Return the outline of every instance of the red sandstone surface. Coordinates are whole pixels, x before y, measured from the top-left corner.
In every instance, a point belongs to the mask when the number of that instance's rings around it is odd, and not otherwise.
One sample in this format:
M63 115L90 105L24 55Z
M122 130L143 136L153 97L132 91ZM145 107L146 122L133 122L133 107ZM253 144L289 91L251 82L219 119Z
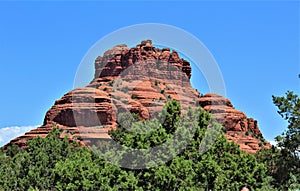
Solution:
M191 69L190 63L179 57L178 53L167 48L160 49L153 46L151 40L144 40L134 48L129 48L125 45L118 45L105 52L103 56L98 56L95 61L95 77L86 87L74 89L63 96L61 99L57 100L46 114L43 125L14 139L4 146L4 148L10 145L15 144L21 147L26 147L26 141L38 136L45 137L51 130L54 125L65 130L61 137L68 135L72 139L78 139L82 145L86 145L91 141L99 139L111 139L107 132L112 128L116 127L118 113L127 111L139 114L140 119L151 119L161 111L162 107L168 100L173 99L178 100L183 107L194 106L198 103L204 109L212 114L227 130L225 134L228 140L233 141L240 145L241 149L253 154L262 147L260 142L264 142L265 147L270 147L269 143L262 141L262 135L260 131L256 120L249 118L242 112L233 108L230 100L215 94L207 94L201 97L199 92L192 88L190 83Z

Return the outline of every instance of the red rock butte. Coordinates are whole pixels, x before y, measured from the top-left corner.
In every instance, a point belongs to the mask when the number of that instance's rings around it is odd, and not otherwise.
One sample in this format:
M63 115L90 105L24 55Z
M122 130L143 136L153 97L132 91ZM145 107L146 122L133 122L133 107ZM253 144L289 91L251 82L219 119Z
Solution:
M156 116L166 102L172 99L179 101L183 108L198 105L213 115L227 130L225 135L229 141L233 141L240 145L240 148L250 153L254 153L262 147L270 148L270 144L264 141L256 120L249 118L242 112L234 108L230 100L215 94L207 94L201 97L199 92L192 87L190 83L191 73L191 67L189 62L181 58L176 51L165 48L161 49L154 47L151 40L145 40L133 48L129 48L125 45L118 45L105 52L103 56L98 56L95 61L95 74L93 80L85 87L74 89L55 102L53 106L47 112L45 116L43 125L26 133L23 135L12 140L4 146L4 150L7 146L15 144L22 148L26 147L26 141L38 136L44 137L50 132L54 125L64 130L61 136L67 136L71 139L77 140L83 145L87 145L91 142L101 139L111 139L107 132L117 126L117 113L128 111L139 115L140 119L150 119Z

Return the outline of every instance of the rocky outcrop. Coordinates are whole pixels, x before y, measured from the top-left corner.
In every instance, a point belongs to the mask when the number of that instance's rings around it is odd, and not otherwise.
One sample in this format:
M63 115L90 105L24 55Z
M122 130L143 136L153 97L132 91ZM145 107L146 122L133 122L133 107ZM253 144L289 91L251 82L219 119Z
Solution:
M73 90L65 95L60 99L56 101L54 105L46 114L44 121L44 125L51 124L57 124L68 127L84 126L88 127L95 126L99 126L102 124L111 125L113 122L112 110L110 97L108 93L104 91L99 89L91 88L85 87L87 88L80 88Z
M71 139L77 139L82 145L86 145L90 141L101 139L109 139L108 130L116 127L118 116L119 113L126 112L137 113L140 119L150 119L157 116L166 102L172 99L179 101L183 108L199 105L212 114L227 130L226 135L228 139L240 144L242 149L252 153L260 148L258 144L261 142L262 136L257 124L256 120L249 118L242 112L234 109L229 100L215 94L208 94L200 97L199 92L192 88L190 83L191 71L190 63L179 57L178 53L174 50L167 48L160 49L153 46L151 40L145 40L133 48L129 48L125 45L118 45L105 52L103 56L98 56L95 61L95 72L94 79L86 87L74 89L66 94L60 99L56 101L52 108L47 112L42 126L29 132L22 136L16 138L5 146L16 144L21 147L25 147L27 140L38 136L45 137L51 130L54 125L65 130L62 136L68 135Z
M191 68L190 63L185 60L180 58L177 52L174 50L171 52L169 48L158 49L153 46L151 40L145 40L138 45L134 48L128 49L127 45L118 45L109 50L104 53L103 57L98 56L95 62L95 74L94 79L91 84L97 86L99 82L109 81L118 77L122 76L124 78L125 76L127 80L132 79L140 79L138 80L146 79L150 76L154 78L166 80L167 79L175 80L176 78L181 81L188 83L191 76ZM182 74L186 75L186 79L182 80L183 75Z
M199 105L207 111L211 113L216 118L218 122L224 126L229 131L246 132L250 132L258 136L262 136L257 124L257 121L252 118L248 118L243 112L235 109L230 101L230 100L216 94L207 94L199 98Z
M235 109L230 101L230 100L216 94L207 94L199 98L199 105L207 111L209 112L215 117L217 121L225 127L227 132L225 134L228 140L233 141L239 144L242 150L246 150L248 152L253 153L258 150L262 147L266 147L266 148L270 147L270 144L266 142L263 138L262 134L259 129L257 121L252 118L248 118L243 112Z

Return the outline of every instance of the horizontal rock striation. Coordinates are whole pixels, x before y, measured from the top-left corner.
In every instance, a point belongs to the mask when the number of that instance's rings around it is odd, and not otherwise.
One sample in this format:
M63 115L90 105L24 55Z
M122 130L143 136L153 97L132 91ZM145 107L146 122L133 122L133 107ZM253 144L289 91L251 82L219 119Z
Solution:
M214 116L227 130L226 137L230 140L239 144L243 150L253 153L261 148L262 136L256 120L247 117L244 113L233 108L231 102L227 99L215 94L207 94L202 96L190 85L191 71L191 67L189 62L179 57L177 52L168 48L159 49L152 45L152 40L145 40L133 48L129 48L125 45L118 45L107 51L102 56L98 56L95 61L95 72L94 79L86 87L74 89L55 102L45 116L43 125L22 135L14 139L3 148L15 144L22 148L26 146L26 141L38 136L45 137L51 130L54 125L65 130L61 137L68 136L70 140L76 139L83 145L87 145L92 142L102 139L109 139L108 130L116 127L119 113L126 112L137 113L140 119L150 119L156 117L166 102L172 99L179 101L183 108L199 105ZM268 147L268 143L265 143L265 147Z
M216 120L226 128L226 132L225 134L228 140L233 141L239 144L241 149L251 153L254 153L262 147L270 148L270 144L266 142L263 138L262 134L259 129L257 121L252 118L248 118L243 112L235 109L230 101L230 100L216 94L207 94L199 98L199 105L205 110L211 113L216 119Z

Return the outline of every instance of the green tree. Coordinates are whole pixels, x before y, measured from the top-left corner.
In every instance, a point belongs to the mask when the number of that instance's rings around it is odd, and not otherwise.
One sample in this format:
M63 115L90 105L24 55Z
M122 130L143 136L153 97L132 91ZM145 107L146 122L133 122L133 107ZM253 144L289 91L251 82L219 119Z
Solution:
M263 163L259 163L253 155L245 153L240 150L238 145L232 142L228 142L222 132L223 127L214 120L209 113L199 108L194 110L190 109L186 115L181 114L180 110L180 106L177 102L173 101L166 105L162 113L158 116L165 116L165 120L155 120L136 122L131 125L130 131L120 127L110 133L115 140L122 144L133 148L146 149L167 142L171 137L178 136L178 141L183 139L179 137L185 136L192 139L185 149L171 160L162 165L150 168L137 170L126 170L132 172L138 181L138 187L147 190L206 190L210 189L217 190L237 190L241 185L246 184L250 185L254 190L271 190L270 184L270 177L266 176L267 168ZM153 130L146 133L141 133L146 128ZM170 152L174 152L173 147L168 144ZM185 127L187 129L194 128L196 131L185 131ZM130 153L122 157L131 158ZM178 130L183 133L175 134ZM146 155L144 161L148 160ZM131 118L127 117L128 121Z
M243 184L248 184L255 190L272 190L269 185L270 179L267 175L267 169L264 163L257 160L254 156L241 151L238 145L232 142L228 142L222 132L222 127L203 108L191 109L185 114L181 113L179 102L171 101L164 108L158 119L146 121L136 121L125 113L118 121L122 124L110 133L113 139L109 141L101 141L98 146L91 149L80 147L76 141L71 141L67 138L61 138L61 130L55 128L46 138L36 138L28 141L26 149L8 148L6 153L0 153L0 190L204 190L235 190ZM141 166L140 162L146 163L146 168L138 169L126 169L103 160L104 155L109 158L115 157L133 164L131 165ZM113 148L111 143L116 141L127 149L136 148L141 150L141 161L134 161L130 152L118 152ZM158 151L155 156L150 156L145 150L163 144L165 145L164 150L172 154L168 156L164 152ZM156 156L162 156L163 163L152 167L153 161ZM295 184L296 176L290 175L289 183ZM181 153L177 151L182 147Z
M263 149L256 154L258 160L265 163L268 168L268 174L273 177L273 185L278 188L285 190L289 190L300 189L300 136L300 98L294 93L290 91L287 91L286 95L280 97L272 96L274 104L278 107L278 112L288 123L287 130L282 133L282 135L276 137L275 139L277 142L279 148L274 147L273 145L271 149Z
M280 167L282 168L281 172L285 175L281 181L285 185L290 189L300 189L300 100L299 96L291 91L288 91L285 96L279 97L273 96L273 100L274 104L278 107L278 113L288 122L288 126L286 131L280 136L276 137L278 145L281 149L281 157L282 161L285 161L283 165L281 161Z
M284 148L284 150L290 153L296 157L300 156L299 155L300 149L300 99L297 95L290 91L288 91L285 96L280 97L272 96L274 104L278 107L278 112L286 121L287 119L288 125L287 129L281 136L277 136L278 146Z
M53 170L57 161L63 160L69 156L71 150L68 138L60 139L61 131L56 128L53 128L53 131L44 138L38 137L28 141L26 149L16 149L14 144L12 147L8 147L6 153L2 155L3 162L1 160L0 173L1 175L0 184L4 190L27 190L29 189L50 190L54 189L55 175Z

